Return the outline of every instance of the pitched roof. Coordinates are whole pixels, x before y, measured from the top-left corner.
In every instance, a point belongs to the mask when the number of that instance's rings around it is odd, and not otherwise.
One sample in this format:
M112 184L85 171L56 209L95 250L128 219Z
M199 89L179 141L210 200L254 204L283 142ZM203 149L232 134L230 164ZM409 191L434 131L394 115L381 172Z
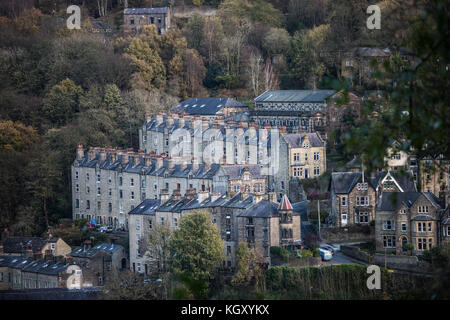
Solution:
M243 173L248 170L254 179L263 178L265 177L261 174L261 169L260 165L254 164L245 164L243 165L222 165L222 168L227 176L232 180L241 179Z
M56 242L59 238L52 238L28 237L10 237L3 241L3 249L4 253L23 253L27 247L31 246L33 252L40 251L47 243L52 242Z
M361 173L359 172L333 172L331 176L331 187L334 188L335 193L340 194L345 194L350 192L359 180L361 177Z
M312 147L322 147L324 146L324 142L321 138L319 134L317 132L315 133L299 133L287 134L283 135L285 141L289 144L291 148L301 148L302 144L305 139L305 137L308 137L308 141L309 140Z
M233 99L229 98L213 98L209 97L207 98L191 98L181 102L172 109L173 112L185 112L192 115L215 115L221 113L221 109L225 107L247 107L247 105L241 103Z
M276 216L277 216L278 212L278 205L275 203L271 202L267 200L262 200L247 209L243 212L237 215L239 217L245 217L266 218Z
M66 270L69 266L69 264L51 262L42 260L36 260L38 261L34 261L30 264L23 268L23 272L28 272L44 274L52 275L56 275Z
M155 8L130 8L124 9L124 13L125 15L129 15L134 14L132 15L143 14L157 14L168 13L169 8L167 7L157 7Z
M279 206L279 210L285 211L292 210L294 209L285 193L282 198Z
M0 267L6 267L22 269L33 261L33 258L29 257L9 256L0 256Z
M378 173L377 174L373 179L373 184L377 186L381 183L381 182L388 174L393 178L400 188L401 188L402 192L416 192L417 190L416 186L412 172L407 172L403 173L398 171L394 171L390 170L392 171L382 171Z
M129 212L129 214L130 214L153 215L159 206L162 200L158 199L147 199L142 202L139 205Z
M73 257L85 257L89 258L93 256L99 252L103 252L112 254L123 247L123 246L116 244L111 244L103 243L98 245L97 245L87 250L84 250L84 248L80 247L74 249L69 255Z
M303 103L310 102L323 103L328 97L332 96L336 92L333 90L268 90L263 93L254 99L255 102L299 102Z
M440 207L438 200L432 193L426 192L383 192L378 203L376 210L381 211L396 211L402 204L410 208L420 196L420 195L424 195L425 198L430 201L431 204L437 208L441 208Z

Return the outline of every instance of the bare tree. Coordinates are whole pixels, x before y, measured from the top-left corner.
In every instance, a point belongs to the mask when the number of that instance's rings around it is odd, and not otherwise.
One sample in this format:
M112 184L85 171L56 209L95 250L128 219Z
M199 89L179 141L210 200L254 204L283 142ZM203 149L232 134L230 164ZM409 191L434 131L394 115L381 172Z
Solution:
M260 79L262 71L262 62L263 60L261 55L257 50L253 50L251 53L249 58L248 71L250 83L250 88L253 93L254 97L258 95L260 91Z
M268 90L279 89L280 82L279 79L278 75L271 62L269 58L267 58L266 61L264 68L264 82L265 90Z

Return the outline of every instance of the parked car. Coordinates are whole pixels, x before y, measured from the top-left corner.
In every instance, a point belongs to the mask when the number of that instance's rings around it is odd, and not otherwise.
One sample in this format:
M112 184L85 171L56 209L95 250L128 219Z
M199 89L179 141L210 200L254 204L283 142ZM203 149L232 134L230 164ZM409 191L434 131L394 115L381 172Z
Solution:
M330 251L333 256L336 252L336 249L330 245L324 245L320 247L323 248L325 250L326 250Z
M100 231L102 233L111 233L113 230L114 229L110 226L103 226L99 228L98 227L98 231Z
M323 261L328 261L332 259L332 253L328 250L321 248L319 248L321 257Z

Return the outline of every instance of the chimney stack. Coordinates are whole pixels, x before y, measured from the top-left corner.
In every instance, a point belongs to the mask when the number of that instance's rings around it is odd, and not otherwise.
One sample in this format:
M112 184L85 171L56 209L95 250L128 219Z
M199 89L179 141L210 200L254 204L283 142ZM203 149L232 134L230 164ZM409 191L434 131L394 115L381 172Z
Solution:
M78 144L76 152L76 158L77 160L81 160L84 156L84 151L83 146L82 144Z
M190 188L186 190L186 192L185 196L188 201L190 201L197 197L197 194L195 188Z
M156 168L159 169L163 167L163 160L162 156L156 156Z
M101 148L99 151L99 157L101 162L104 162L106 159L106 150L105 148Z
M160 193L160 197L161 203L162 204L168 201L169 199L169 194L168 189L161 189Z
M176 189L172 191L174 192L173 193L172 198L176 201L177 201L181 200L182 196L181 198L181 194L180 190Z
M148 155L144 155L145 165L146 167L150 167L152 164L152 157Z
M199 203L200 203L204 201L209 197L209 191L199 191L197 197Z
M90 147L89 150L89 160L93 160L95 157L95 149L94 147Z
M146 123L150 122L152 118L150 112L146 112L145 117L145 119Z
M182 128L185 126L185 121L184 117L180 117L178 123L179 127Z
M121 154L121 162L123 165L127 163L128 163L128 154L126 151L124 152L119 153Z
M212 193L211 196L211 202L213 202L220 198L222 195L221 193Z

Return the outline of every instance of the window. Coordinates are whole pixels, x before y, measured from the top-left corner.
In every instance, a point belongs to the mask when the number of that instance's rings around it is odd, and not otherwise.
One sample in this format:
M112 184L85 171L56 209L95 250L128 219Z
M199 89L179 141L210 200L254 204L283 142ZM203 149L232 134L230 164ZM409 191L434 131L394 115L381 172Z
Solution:
M434 239L430 238L428 240L428 246L430 250L432 248L433 240Z
M123 196L123 190L119 190L119 196L122 200Z
M400 212L400 214L406 214L407 213L406 209L401 209Z
M97 206L99 212L101 209L101 203L99 200L97 204L99 204Z
M401 159L401 155L398 153L394 154L391 156L392 161L393 160L400 160Z
M75 171L75 179L78 179L79 178L79 174L78 171Z
M347 206L347 198L348 197L345 196L341 197L341 206Z
M393 236L384 236L383 239L383 244L385 248L395 248L396 246L395 237Z
M450 236L450 226L447 226L447 236Z
M134 180L132 177L130 180L130 186L134 186Z
M385 220L387 221L383 221L383 230L395 230L395 221L389 220Z
M356 205L359 206L369 206L369 196L356 196Z
M108 212L111 213L112 211L112 203L108 203Z
M230 256L231 254L231 246L227 246L227 256Z
M79 192L79 184L76 184L76 185L75 189L78 194Z
M86 180L89 181L89 173L86 173Z
M131 19L130 20L130 24L133 25L135 24L135 22L133 18Z
M79 199L76 199L75 202L75 207L78 208L79 208Z
M174 218L173 221L174 228L177 228L178 226L177 222L177 218Z
M97 182L98 184L101 180L101 175L99 174L97 174Z
M428 222L428 231L431 232L432 230L432 222Z
M90 200L87 200L86 203L86 209L90 209Z
M401 225L401 230L402 232L406 232L407 231L406 222L402 222Z
M308 153L305 153L305 161L309 160L308 159Z
M320 159L319 154L319 152L314 152L314 160L317 161Z
M152 229L152 221L150 218L148 221L148 229Z
M90 187L88 186L86 186L86 193L90 193Z
M428 207L429 206L419 206L418 209L418 213L427 213L429 212Z
M97 189L97 196L100 196L101 194L101 189L99 186Z
M315 176L319 176L320 174L320 167L314 167L314 174Z
M294 160L295 162L300 161L300 153L294 153Z
M144 188L146 187L146 181L143 179L141 182L141 187Z
M136 230L139 231L140 229L140 219L138 219L140 218L136 219Z
M141 198L142 201L146 199L146 193L144 193L146 192L142 193Z
M368 183L358 183L357 186L357 190L368 190Z
M109 197L113 196L112 195L112 189L110 188L108 192Z
M108 178L108 183L110 184L112 182L112 178L110 175Z
M119 186L122 186L123 184L123 178L121 177L119 177Z
M367 212L360 212L359 215L359 223L368 223L369 217L369 213Z
M134 200L134 193L135 192L131 191L131 200Z

